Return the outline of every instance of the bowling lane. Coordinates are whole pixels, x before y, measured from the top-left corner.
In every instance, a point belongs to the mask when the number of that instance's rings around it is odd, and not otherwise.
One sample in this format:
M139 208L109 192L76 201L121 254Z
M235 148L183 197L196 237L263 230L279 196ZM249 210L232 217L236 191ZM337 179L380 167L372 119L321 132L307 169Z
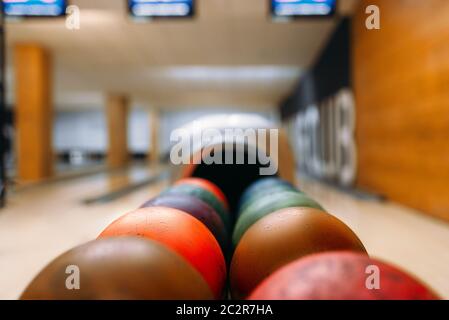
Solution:
M449 252L449 225L444 224L440 221L413 210L394 203L365 200L361 200L324 184L311 180L306 177L300 177L301 188L313 198L322 204L325 209L339 218L352 228L362 241L371 256L385 260L401 267L409 271L427 283L445 299L449 299Z
M16 299L35 274L56 256L72 247L95 238L105 226L119 216L140 206L144 200L158 193L168 185L168 181L162 180L154 184L143 187L128 195L107 203L87 205L83 203L85 199L113 191L132 182L138 182L151 175L158 173L161 169L149 169L141 167L134 167L123 172L103 173L77 179L58 182L20 189L16 192L11 194L7 208L0 211L0 274L0 299Z

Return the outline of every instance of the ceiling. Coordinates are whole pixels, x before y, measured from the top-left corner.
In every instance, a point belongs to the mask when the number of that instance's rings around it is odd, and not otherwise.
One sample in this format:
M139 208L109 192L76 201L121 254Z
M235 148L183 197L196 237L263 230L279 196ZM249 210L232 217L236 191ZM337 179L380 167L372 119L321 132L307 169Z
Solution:
M268 17L268 0L197 0L197 14L193 20L160 20L148 23L135 23L127 17L126 0L71 0L71 4L77 5L81 11L81 28L77 30L67 30L64 19L30 19L26 21L7 23L7 65L8 91L7 98L10 104L14 104L14 73L11 67L14 58L13 51L14 43L37 43L48 49L53 56L55 91L55 104L58 109L97 108L103 106L104 96L108 92L129 94L135 106L147 106L165 109L232 106L248 109L267 109L277 105L290 91L303 71L311 64L339 19L309 19L287 23L273 23ZM339 0L339 14L349 14L357 0Z

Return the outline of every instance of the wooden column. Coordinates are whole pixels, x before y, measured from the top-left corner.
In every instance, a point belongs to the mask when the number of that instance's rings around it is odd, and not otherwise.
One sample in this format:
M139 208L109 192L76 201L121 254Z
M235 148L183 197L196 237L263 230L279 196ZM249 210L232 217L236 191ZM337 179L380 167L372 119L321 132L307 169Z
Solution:
M107 96L106 107L106 111L108 131L108 138L109 142L108 147L108 156L107 154L108 165L111 169L125 167L128 163L129 157L127 140L128 126L128 100L126 96L111 94Z
M17 45L14 49L14 57L16 97L16 117L17 139L17 160L18 176L21 181L38 181L50 177L52 173L53 156L52 155L52 126L53 116L52 93L51 64L51 59L48 52L43 48L37 45Z
M150 129L151 135L150 139L151 143L149 153L149 160L151 165L156 165L159 163L160 159L160 148L159 141L160 133L159 135L160 125L160 114L158 110L153 109L149 114L150 118Z

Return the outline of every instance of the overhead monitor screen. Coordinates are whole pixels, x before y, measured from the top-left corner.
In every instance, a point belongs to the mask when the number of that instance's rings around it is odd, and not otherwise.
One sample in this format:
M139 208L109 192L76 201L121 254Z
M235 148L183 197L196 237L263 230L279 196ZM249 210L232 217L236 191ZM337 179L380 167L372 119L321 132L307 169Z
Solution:
M273 17L296 17L319 16L330 16L335 13L336 5L336 0L271 0L271 12Z
M19 17L56 17L65 15L67 4L67 0L3 0L4 12L6 16Z
M128 0L129 10L132 16L137 17L147 18L168 17L192 17L194 14L194 0Z

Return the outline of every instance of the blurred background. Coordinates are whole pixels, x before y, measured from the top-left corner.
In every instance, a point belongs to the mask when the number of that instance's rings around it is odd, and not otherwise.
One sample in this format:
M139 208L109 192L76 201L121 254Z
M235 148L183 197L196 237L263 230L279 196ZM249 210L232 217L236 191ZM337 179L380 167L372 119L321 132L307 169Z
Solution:
M278 1L244 0L149 1L147 6L138 1L112 0L28 1L4 0L1 25L2 59L1 96L1 203L6 206L0 210L0 268L0 298L16 298L33 275L52 258L72 246L93 238L113 218L134 208L171 183L164 174L169 166L170 132L204 115L240 113L258 115L285 129L295 156L299 186L315 197L359 234L370 253L404 267L428 282L445 298L449 298L449 226L449 5L447 0L319 0Z

